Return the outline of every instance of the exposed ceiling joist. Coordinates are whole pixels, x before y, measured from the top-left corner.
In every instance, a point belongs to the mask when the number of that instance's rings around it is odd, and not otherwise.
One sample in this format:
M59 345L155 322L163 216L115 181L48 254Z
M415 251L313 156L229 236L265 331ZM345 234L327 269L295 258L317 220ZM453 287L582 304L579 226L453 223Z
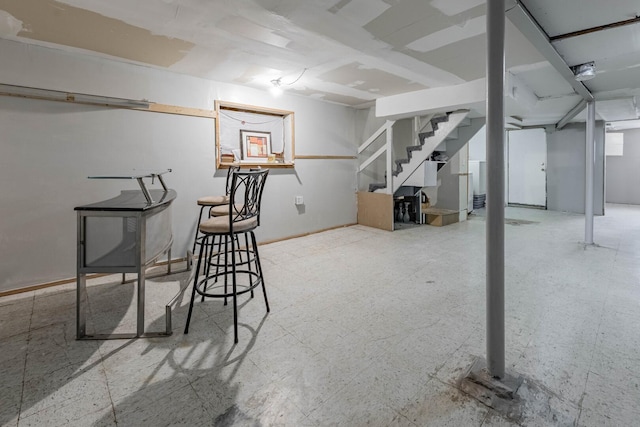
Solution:
M550 42L549 36L545 32L531 15L522 3L518 0L515 5L506 11L506 15L509 19L518 29L538 50L545 58L573 88L585 101L591 101L595 98L582 82L576 81L574 74L566 63Z

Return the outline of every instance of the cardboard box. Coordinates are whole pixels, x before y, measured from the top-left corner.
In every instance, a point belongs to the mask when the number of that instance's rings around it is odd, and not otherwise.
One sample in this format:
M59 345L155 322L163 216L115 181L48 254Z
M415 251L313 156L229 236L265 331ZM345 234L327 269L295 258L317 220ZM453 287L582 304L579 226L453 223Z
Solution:
M435 226L443 226L455 223L459 221L459 213L453 210L433 208L429 208L423 211L423 213L426 214L426 220L427 224Z

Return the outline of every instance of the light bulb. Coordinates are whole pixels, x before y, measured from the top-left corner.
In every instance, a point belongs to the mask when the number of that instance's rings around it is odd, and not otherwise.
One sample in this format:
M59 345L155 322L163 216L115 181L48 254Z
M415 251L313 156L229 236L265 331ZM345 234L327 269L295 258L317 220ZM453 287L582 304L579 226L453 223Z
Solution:
M271 80L272 87L270 89L271 94L276 97L282 94L281 81L280 77L279 79L275 79Z
M282 91L281 87L277 86L273 85L275 86L270 87L269 90L271 94L275 97L277 97L281 95L283 91Z

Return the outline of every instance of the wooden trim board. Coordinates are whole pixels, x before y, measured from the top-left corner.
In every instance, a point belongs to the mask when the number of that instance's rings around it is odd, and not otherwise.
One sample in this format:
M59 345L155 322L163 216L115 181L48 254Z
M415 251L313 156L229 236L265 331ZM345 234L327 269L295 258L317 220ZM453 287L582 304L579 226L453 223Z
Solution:
M76 282L78 278L71 278L47 282L39 284L0 292L0 298L18 294L62 285ZM97 273L95 274L88 274L86 277L87 280L112 275L120 275L123 273ZM168 261L159 261L148 268L160 267L158 266L168 265ZM174 263L186 261L186 256L181 258L176 258L171 260L172 264Z
M355 156L344 156L322 155L297 155L296 154L295 159L318 160L343 160L341 159L349 160L353 160L358 158Z
M151 103L148 109L139 108L134 109L138 111L143 111L160 113L190 116L208 118L216 119L217 115L215 110L209 110L186 107L182 107L178 106L163 104Z

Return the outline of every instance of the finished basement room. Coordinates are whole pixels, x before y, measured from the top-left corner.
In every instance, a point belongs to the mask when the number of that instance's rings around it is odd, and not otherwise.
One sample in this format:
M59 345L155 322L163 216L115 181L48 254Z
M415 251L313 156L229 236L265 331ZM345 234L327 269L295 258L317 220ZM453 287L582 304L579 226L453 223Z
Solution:
M0 0L0 426L632 426L640 419L640 168L640 10L634 1L551 0L237 0Z

